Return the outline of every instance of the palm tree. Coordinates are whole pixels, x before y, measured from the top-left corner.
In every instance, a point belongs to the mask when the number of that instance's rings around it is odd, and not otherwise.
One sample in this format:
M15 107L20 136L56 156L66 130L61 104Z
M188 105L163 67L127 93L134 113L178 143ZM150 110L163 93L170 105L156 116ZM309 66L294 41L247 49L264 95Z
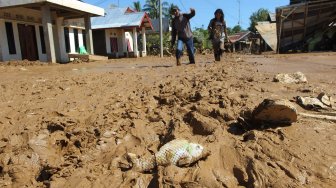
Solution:
M172 3L171 3L168 8L168 12L167 10L165 17L169 17L171 20L172 16L173 15L171 15L173 11L174 8L178 8L178 6Z
M142 10L141 6L140 1L135 1L137 2L133 2L133 9L137 11L137 12L141 12Z
M159 18L159 8L160 0L146 0L146 4L144 6L143 10L147 12L149 14L150 18L155 19ZM163 15L168 15L168 8L169 4L165 1L163 1L162 4L162 9Z

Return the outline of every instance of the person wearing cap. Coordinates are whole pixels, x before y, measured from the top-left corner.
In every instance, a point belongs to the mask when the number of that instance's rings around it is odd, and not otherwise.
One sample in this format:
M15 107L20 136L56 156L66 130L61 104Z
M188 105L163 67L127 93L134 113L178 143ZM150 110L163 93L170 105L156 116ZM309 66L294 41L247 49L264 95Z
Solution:
M215 18L211 19L209 24L208 29L210 36L210 40L212 40L212 42L214 53L215 61L220 61L220 59L225 49L224 48L225 38L228 37L226 23L224 19L224 14L222 10L223 9L217 9L214 14Z
M190 13L180 13L179 7L178 9L177 7L173 9L172 13L174 17L173 16L172 25L172 29L171 36L172 34L172 39L171 44L173 49L174 46L176 41L176 36L177 38L176 58L177 66L181 66L181 62L180 59L183 53L183 44L186 44L188 54L189 58L190 64L195 64L193 37L193 35L191 29L190 22L189 22L191 18L195 16L195 9L191 8L190 9Z

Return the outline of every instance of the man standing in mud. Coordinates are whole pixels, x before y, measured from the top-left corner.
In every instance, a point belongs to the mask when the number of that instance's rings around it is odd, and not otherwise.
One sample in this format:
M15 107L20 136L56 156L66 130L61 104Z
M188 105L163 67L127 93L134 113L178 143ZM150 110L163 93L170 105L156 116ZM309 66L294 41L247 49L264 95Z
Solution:
M186 44L188 54L189 58L190 64L195 64L194 50L193 37L189 20L193 17L195 16L195 10L192 8L190 8L190 13L188 14L184 14L180 13L179 7L178 9L177 7L173 9L172 13L174 17L172 21L172 39L171 44L173 49L176 40L176 36L177 36L177 40L176 57L177 66L181 66L181 62L180 59L183 53L183 44Z

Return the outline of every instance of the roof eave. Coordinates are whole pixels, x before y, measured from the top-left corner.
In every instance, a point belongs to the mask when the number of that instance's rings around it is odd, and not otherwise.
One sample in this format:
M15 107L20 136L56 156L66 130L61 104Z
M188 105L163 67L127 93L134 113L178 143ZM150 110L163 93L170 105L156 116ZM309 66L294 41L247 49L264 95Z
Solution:
M104 16L105 12L102 8L85 3L79 1L59 0L24 0L16 1L0 0L0 8L6 8L22 6L32 4L37 4L48 3L59 6L64 7L83 12L88 13L92 16Z

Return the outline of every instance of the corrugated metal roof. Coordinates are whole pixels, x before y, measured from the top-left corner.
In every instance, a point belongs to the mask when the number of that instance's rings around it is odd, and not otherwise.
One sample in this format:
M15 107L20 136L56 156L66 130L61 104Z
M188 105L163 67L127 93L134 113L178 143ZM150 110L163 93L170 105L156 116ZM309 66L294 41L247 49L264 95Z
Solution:
M236 33L232 35L231 35L228 37L231 42L234 43L243 39L249 34L252 32L248 31L246 32L244 32Z
M264 22L257 22L257 25L255 26L258 31L267 44L272 48L272 50L276 51L277 43L276 23Z
M142 21L145 16L145 12L138 12L126 13L127 8L108 8L110 9L105 9L105 16L103 17L96 17L91 19L91 25L92 29L116 28L129 27L140 26Z
M270 20L268 21L272 22L276 22L276 14L274 13L269 13L269 18Z
M64 7L68 9L72 9L74 10L92 14L95 16L103 16L105 11L101 8L90 4L75 0L0 0L0 8L6 8L20 6L26 6L30 7L33 5L35 5L39 7L45 3L49 3L58 6L53 7L53 8L57 7L61 9Z

